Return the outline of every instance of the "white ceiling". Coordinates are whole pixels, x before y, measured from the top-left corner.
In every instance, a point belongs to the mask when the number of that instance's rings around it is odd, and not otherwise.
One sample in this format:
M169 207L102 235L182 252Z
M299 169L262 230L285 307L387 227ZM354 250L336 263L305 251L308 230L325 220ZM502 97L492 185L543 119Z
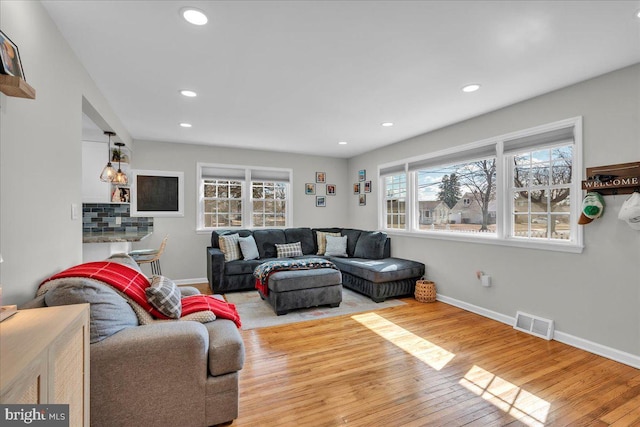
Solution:
M42 1L57 25L134 139L217 145L326 155L346 158L435 129L632 64L640 62L640 20L634 15L640 8L640 1L148 1L54 1ZM185 22L178 13L183 6L194 6L207 13L210 23L199 28ZM480 91L464 94L460 88L469 83L481 83ZM180 96L179 89L194 89L200 96L190 99ZM194 124L189 130L177 126L180 121ZM388 120L396 125L389 128L380 125Z

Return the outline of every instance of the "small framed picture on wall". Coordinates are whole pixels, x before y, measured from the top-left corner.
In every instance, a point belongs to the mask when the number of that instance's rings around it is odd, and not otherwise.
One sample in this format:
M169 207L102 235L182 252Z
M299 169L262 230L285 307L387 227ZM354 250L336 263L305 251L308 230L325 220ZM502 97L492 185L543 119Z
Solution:
M358 173L358 180L361 181L365 181L366 179L366 170L360 170Z
M367 193L371 193L371 189L372 183L371 181L365 181L364 186L364 192Z
M331 196L335 196L336 194L336 185L334 184L327 184L326 187L326 194Z
M316 207L325 207L326 205L326 197L324 196L316 196Z
M359 205L361 206L365 206L366 204L366 194L360 194L359 197Z
M305 186L305 195L315 195L316 193L316 184L314 183L306 183Z
M325 183L326 181L326 173L324 172L316 172L316 183Z
M360 183L356 183L354 184L353 185L353 194L355 195L359 195L360 193Z

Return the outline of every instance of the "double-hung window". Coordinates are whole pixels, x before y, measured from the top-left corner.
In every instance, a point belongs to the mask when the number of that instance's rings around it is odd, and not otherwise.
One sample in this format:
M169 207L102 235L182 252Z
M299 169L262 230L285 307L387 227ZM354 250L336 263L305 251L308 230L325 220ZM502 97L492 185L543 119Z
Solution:
M216 228L230 228L287 227L291 222L290 197L290 186L292 171L289 169L263 168L197 163L198 189L198 230L204 231Z
M407 232L429 237L459 240L473 240L487 243L579 252L582 248L582 234L577 224L580 208L581 193L578 174L581 168L581 118L577 117L461 146L379 167L380 188L384 188L385 196L380 207L380 227L389 231Z
M251 175L252 215L252 227L285 227L289 224L287 222L289 183L289 173L286 171L278 171L252 170Z
M507 234L511 237L554 241L559 240L572 241L572 223L571 211L572 203L581 203L575 198L578 193L575 189L573 176L575 159L574 151L574 137L572 128L561 128L559 129L504 141L504 150L509 186L509 216L505 219L509 227Z
M406 209L407 193L407 176L404 165L399 165L380 170L381 183L384 193L384 203L382 207L382 216L385 222L385 228L392 229L406 229L407 225L407 213Z

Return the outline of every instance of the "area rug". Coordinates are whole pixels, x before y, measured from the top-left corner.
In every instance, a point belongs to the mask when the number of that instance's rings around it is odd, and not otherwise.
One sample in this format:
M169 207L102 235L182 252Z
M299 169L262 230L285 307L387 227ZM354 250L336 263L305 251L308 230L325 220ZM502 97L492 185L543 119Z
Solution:
M380 303L373 302L370 298L347 289L343 289L343 299L339 307L333 308L326 306L295 310L285 315L277 316L271 306L265 301L261 299L257 291L238 292L228 293L223 296L227 301L235 304L241 318L243 330L247 330L293 323L332 317L349 314L378 310L407 304L397 299L389 299Z

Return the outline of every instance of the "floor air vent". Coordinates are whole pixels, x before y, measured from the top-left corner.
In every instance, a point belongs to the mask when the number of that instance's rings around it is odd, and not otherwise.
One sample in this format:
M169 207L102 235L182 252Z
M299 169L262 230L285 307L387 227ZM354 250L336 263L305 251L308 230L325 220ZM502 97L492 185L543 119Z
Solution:
M549 340L553 339L554 329L553 320L542 318L518 311L516 317L514 328L521 331Z

